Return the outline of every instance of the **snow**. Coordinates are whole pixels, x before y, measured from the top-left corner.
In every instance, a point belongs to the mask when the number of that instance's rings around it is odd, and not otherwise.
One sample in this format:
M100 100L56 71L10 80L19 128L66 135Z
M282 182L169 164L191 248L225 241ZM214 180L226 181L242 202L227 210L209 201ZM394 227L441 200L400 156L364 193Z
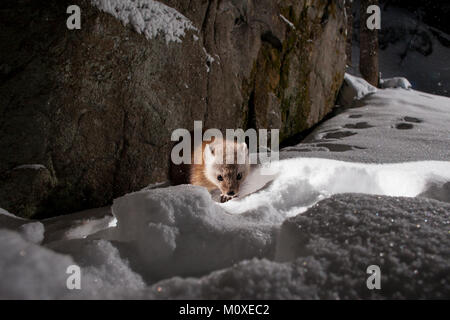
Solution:
M287 220L281 228L274 262L267 259L254 259L243 261L229 268L217 271L200 278L171 278L154 284L145 294L145 298L208 299L362 299L370 298L381 299L429 298L448 299L450 292L450 281L448 277L449 244L448 229L450 222L450 205L428 200L348 194L334 196L319 203L306 213ZM379 265L382 272L381 281L383 290L366 290L366 267L373 264Z
M38 170L43 169L47 169L44 165L38 164L24 164L26 165L21 165L14 168L13 170L27 169Z
M449 135L449 114L450 98L437 96L413 90L405 90L400 88L379 90L375 92L366 91L362 98L358 100L344 99L348 91L355 92L352 88L358 86L362 79L357 78L358 83L344 86L340 101L341 106L348 106L336 110L336 115L313 131L301 144L283 149L280 154L281 159L296 157L328 158L347 161L370 163L390 163L410 161L431 160L446 161L450 160ZM353 77L346 77L346 83Z
M412 87L411 83L405 78L403 77L393 77L395 78L380 79L380 87L383 88L396 88L411 89Z
M354 100L359 100L364 97L368 95L369 93L373 93L377 91L377 88L373 86L361 78L356 77L346 73L344 76L344 80L340 94L341 104L349 106L353 104Z
M296 29L294 24L290 21L284 16L281 13L280 15L281 19L288 24L291 28L295 30Z
M3 209L0 213L0 298L116 299L121 298L165 299L170 298L270 299L317 298L335 299L364 298L450 298L449 268L450 184L449 111L450 99L403 88L375 89L359 78L346 74L337 114L317 127L302 143L280 150L280 161L271 163L268 170L255 166L243 185L240 198L221 204L202 187L188 185L170 186L166 183L157 183L116 199L111 207L100 208L40 221L20 219ZM382 272L384 289L379 292L366 290L366 267L373 264L380 265ZM67 268L73 264L81 268L81 290L70 290L66 288Z
M0 228L7 228L19 232L21 236L29 242L38 244L42 242L44 238L44 225L40 222L32 222L28 220L17 217L5 210L0 208Z
M162 35L167 43L174 42L180 43L188 30L197 30L190 20L174 9L160 2L152 0L91 0L91 3L99 9L112 15L126 25L130 24L139 34L144 34L147 39L155 39L158 35Z
M116 218L113 216L109 207L104 207L102 208L97 208L55 218L50 218L42 221L45 227L46 232L45 241L46 243L50 243L56 241L76 239L83 239L100 231L116 226Z
M212 56L212 55L209 54L203 46L203 51L206 56L206 60L207 62L205 66L208 73L210 72L210 66L212 66L212 65L215 60Z
M135 294L145 288L145 283L141 276L132 270L127 260L122 258L120 252L111 242L103 240L89 240L68 240L50 244L49 248L57 252L62 256L70 256L76 261L76 265L80 266L82 273L80 291L75 290L73 291L65 290L66 298L72 298L87 297L91 299L127 298L131 297L131 293Z
M129 268L128 263L121 258L117 249L108 242L101 240L71 240L54 244L49 248L32 244L28 242L17 233L12 231L1 229L0 234L0 268L2 278L0 282L0 299L44 299L115 298L119 297L127 298L130 291L136 293L144 288L144 283L141 277L135 273ZM81 290L69 290L66 285L68 276L66 272L69 266L77 265L81 267Z
M32 244L24 239L18 233L1 228L0 233L0 253L1 257L0 262L1 279L0 284L0 298L19 299L30 299L34 298L47 299L64 296L66 277L65 273L67 266L74 264L72 259L68 256L62 256L44 247Z
M218 203L212 201L211 196L206 189L195 186L178 186L133 193L115 200L112 209L118 221L116 230L109 235L114 240L131 244L133 252L130 256L143 271L144 277L150 281L176 275L192 275L204 273L230 265L235 262L248 258L267 255L273 247L273 225L258 223L244 217L227 214ZM221 252L219 257L216 252Z
M3 215L11 217L15 217L13 214L2 208L0 208L0 219L2 214Z
M19 229L24 239L32 243L39 244L43 241L44 237L44 227L42 223L38 222L32 222L25 224L21 225Z
M393 164L367 164L315 158L296 158L273 164L276 168L276 179L265 188L246 197L227 202L223 206L227 212L242 214L252 214L273 219L278 216L281 222L287 217L293 216L305 211L312 205L323 199L335 194L344 193L360 193L381 195L414 197L425 191L430 184L436 184L442 187L446 181L450 181L450 161L432 161L412 162ZM246 182L251 185L251 181Z

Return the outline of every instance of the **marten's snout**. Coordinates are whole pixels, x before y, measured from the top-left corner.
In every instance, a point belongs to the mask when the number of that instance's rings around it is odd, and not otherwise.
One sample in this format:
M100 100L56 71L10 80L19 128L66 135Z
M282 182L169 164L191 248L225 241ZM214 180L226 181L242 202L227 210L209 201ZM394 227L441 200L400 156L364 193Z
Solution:
M227 195L230 196L234 196L235 194L235 192L234 191L231 191L227 192Z

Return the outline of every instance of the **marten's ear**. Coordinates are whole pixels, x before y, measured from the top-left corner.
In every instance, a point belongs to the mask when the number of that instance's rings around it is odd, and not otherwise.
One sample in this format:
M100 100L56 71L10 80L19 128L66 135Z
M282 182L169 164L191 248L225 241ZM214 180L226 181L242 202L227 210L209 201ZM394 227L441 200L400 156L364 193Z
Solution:
M210 145L212 144L208 144L205 146L204 153L204 159L206 163L210 163L214 161L214 147Z

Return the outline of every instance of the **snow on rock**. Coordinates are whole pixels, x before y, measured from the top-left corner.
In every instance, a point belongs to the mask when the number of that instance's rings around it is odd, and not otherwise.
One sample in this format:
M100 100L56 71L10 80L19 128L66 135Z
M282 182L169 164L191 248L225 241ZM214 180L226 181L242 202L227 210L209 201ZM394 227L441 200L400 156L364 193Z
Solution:
M291 28L295 30L296 29L294 24L290 21L284 16L281 14L279 15L282 20L288 24Z
M178 186L133 193L115 200L112 209L118 221L117 227L109 236L116 241L128 244L123 252L138 268L147 280L151 281L174 275L192 275L204 273L231 265L235 262L248 258L270 256L273 252L274 247L273 238L274 229L272 224L257 223L243 217L227 214L220 205L211 199L211 195L204 188L193 186Z
M9 222L14 224L18 224L20 225L29 220L19 217L18 217L4 209L0 208L0 221L2 224L2 225Z
M87 210L72 214L47 219L42 221L46 229L45 238L45 243L50 243L54 241L76 239L82 239L101 231L109 228L115 225L116 222L109 207L102 207L104 208L99 208Z
M182 37L184 37L187 30L197 30L190 20L176 10L157 1L151 0L91 0L92 4L101 10L110 14L119 19L125 25L131 24L137 33L144 34L147 39L152 39L161 34L165 39L166 43L173 42L182 42Z
M353 76L347 73L346 73L344 77L344 81L341 88L340 95L339 99L340 99L339 103L343 105L350 106L353 104L354 100L358 100L364 97L369 94L377 91L377 88L373 86L361 78Z
M203 51L206 57L206 64L205 66L208 73L210 72L212 65L215 60L206 50L203 46Z
M38 170L43 169L47 169L44 165L38 164L24 164L26 165L21 165L14 168L13 170L28 169Z
M380 79L380 84L381 88L396 88L411 89L412 87L411 83L405 78L403 77L396 77L392 78Z

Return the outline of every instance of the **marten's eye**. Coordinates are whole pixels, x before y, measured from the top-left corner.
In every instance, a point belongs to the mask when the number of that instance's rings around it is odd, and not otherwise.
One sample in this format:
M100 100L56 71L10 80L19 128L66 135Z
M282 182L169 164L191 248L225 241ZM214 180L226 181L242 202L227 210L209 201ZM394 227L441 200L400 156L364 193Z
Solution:
M242 178L242 174L240 173L238 173L237 176L237 180L240 180Z
M216 178L220 181L223 181L223 179L222 175L220 175Z

